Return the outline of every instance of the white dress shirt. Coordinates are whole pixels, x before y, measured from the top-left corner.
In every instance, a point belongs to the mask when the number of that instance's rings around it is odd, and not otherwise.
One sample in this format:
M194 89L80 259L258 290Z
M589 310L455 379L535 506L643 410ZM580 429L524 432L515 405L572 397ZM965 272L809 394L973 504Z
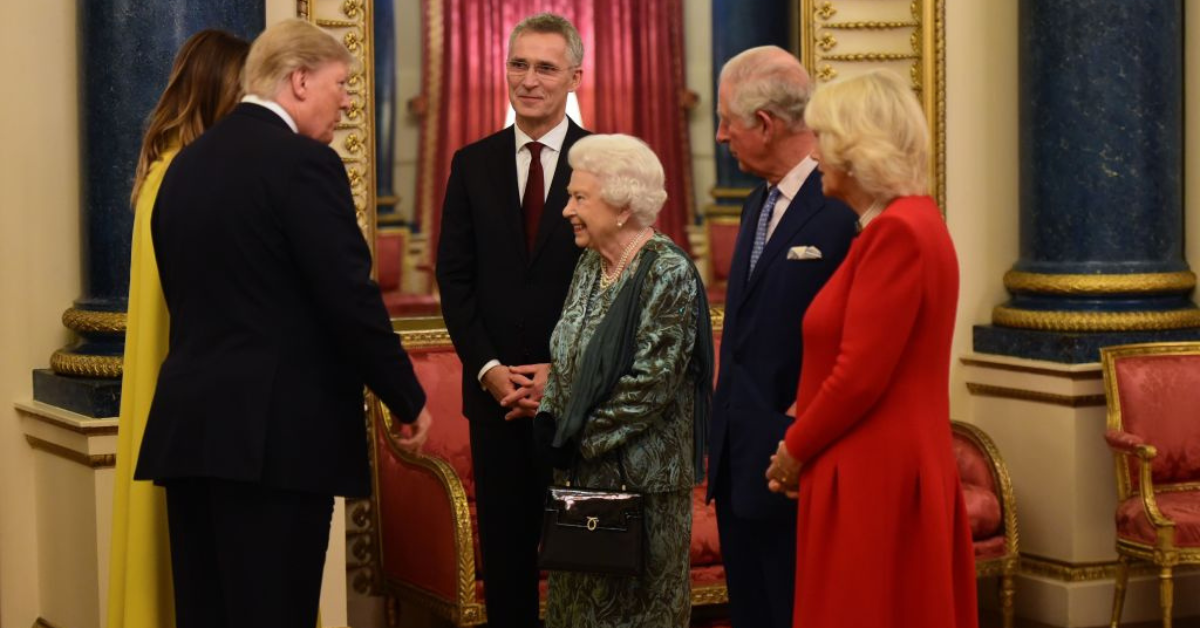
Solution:
M255 104L266 108L280 116L293 132L298 132L298 126L294 120L283 107L273 100L263 99L251 94L246 94L241 100L241 102Z
M526 145L535 140L543 145L540 157L543 170L544 187L543 191L544 199L548 196L550 185L554 178L558 161L569 126L568 118L564 116L563 120L551 130L536 140L524 132L518 125L514 124L518 190L522 204L524 200L525 189L532 159L532 154ZM481 381L486 372L501 363L493 358L483 365L477 375L477 380Z
M774 208L767 231L767 240L768 242L785 213L803 185L817 166L817 162L808 155L792 169L776 184L780 191L780 196Z

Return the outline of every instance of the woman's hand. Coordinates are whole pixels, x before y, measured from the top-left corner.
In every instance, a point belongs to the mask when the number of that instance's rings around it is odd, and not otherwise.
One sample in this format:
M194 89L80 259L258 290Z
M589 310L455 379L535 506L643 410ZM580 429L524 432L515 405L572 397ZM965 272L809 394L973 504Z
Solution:
M780 440L777 451L770 459L770 465L765 474L768 481L768 489L773 492L785 494L787 497L795 499L798 493L799 472L801 468L801 462L792 457L787 449L785 442Z

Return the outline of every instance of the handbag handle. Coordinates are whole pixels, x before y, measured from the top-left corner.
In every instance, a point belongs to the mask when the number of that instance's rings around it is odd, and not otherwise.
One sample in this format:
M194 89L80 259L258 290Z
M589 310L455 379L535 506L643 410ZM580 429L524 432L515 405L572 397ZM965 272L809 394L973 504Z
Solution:
M618 448L616 451L618 471L620 480L620 491L628 491L627 486L629 483L626 468L623 459L623 448ZM571 487L577 484L577 474L579 462L581 456L577 455L571 467L571 470L566 485Z

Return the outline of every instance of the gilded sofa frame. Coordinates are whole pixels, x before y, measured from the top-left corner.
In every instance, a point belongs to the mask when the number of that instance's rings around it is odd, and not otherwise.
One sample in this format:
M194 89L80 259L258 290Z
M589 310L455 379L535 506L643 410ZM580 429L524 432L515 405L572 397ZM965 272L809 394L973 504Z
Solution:
M976 578L999 576L999 594L1004 628L1012 628L1014 619L1015 577L1019 567L1020 559L1018 544L1019 540L1015 494L1010 476L998 449L991 438L977 426L957 421L951 421L952 430L974 444L988 460L999 492L1002 510L1005 541L1005 551L1002 556L976 561Z
M374 486L369 531L376 549L371 559L380 563L370 566L374 573L379 574L383 592L400 603L418 606L459 627L476 626L487 622L486 605L476 594L476 568L474 556L474 531L471 524L469 505L463 482L449 462L436 455L414 456L403 451L398 445L394 420L389 410L372 394L368 392L366 408L369 433L372 437L371 446L373 482ZM447 599L435 593L383 575L384 540L378 491L380 467L376 459L375 436L377 429L382 429L389 450L401 464L431 477L442 486L453 513L456 581L455 599ZM393 323L407 351L454 350L441 317L395 319ZM711 585L691 589L692 608L724 604L728 602L727 586ZM714 329L719 329L723 319L723 310L713 310L712 315ZM461 417L434 417L434 420L467 420Z

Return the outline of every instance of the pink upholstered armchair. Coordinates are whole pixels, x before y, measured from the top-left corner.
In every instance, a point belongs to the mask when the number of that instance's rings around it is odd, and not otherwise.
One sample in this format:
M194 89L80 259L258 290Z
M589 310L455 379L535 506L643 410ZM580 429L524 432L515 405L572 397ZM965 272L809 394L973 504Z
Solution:
M1200 341L1117 346L1100 350L1108 409L1106 440L1114 452L1118 498L1115 520L1119 561L1113 604L1112 627L1119 625L1130 562L1137 560L1149 561L1158 567L1163 626L1170 628L1173 603L1173 567L1182 564L1200 564Z
M1019 562L1017 521L1014 492L1007 469L996 446L987 434L973 425L952 421L953 443L973 538L977 578L998 576L1000 597L1004 628L1012 628L1014 617L1014 578Z

